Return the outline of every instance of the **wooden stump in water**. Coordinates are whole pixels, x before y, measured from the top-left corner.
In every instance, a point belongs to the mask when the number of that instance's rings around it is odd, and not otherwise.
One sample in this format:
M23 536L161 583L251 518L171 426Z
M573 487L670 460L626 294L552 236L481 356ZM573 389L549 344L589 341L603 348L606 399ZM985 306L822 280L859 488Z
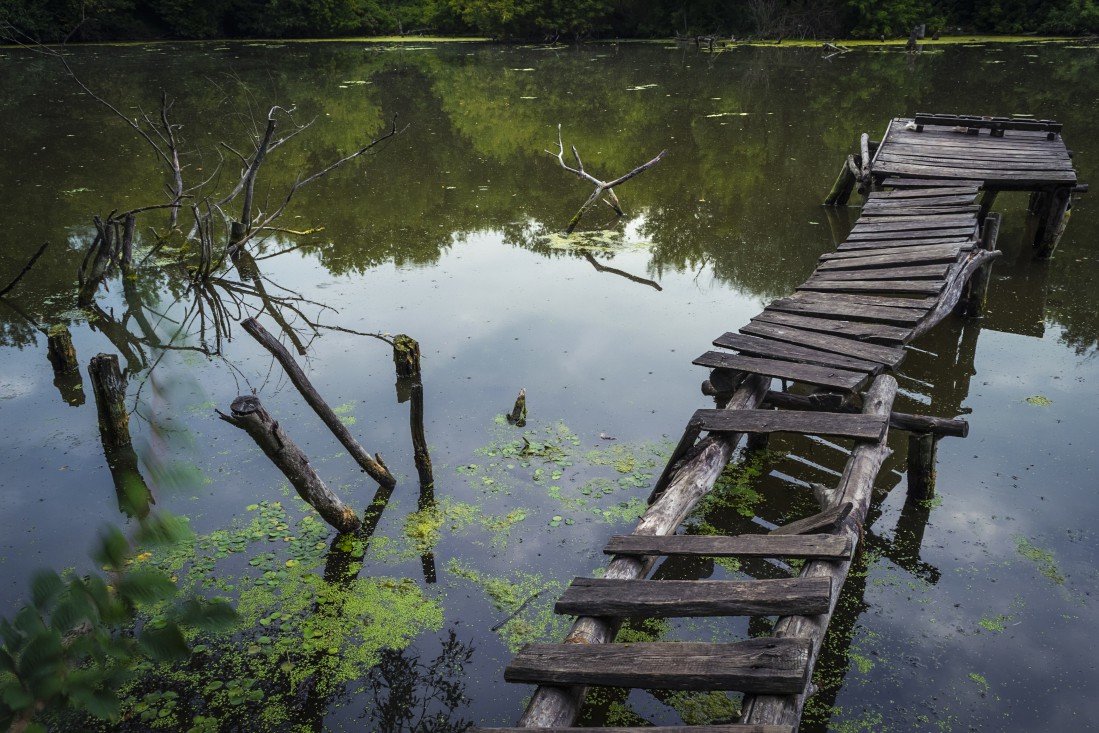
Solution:
M420 346L416 340L405 334L398 334L393 341L393 359L397 378L406 378L419 379L421 375L420 356Z
M89 373L96 402L100 431L104 447L109 449L132 445L128 426L129 415L125 406L126 381L120 370L117 355L101 353L91 359L89 366Z
M515 402L511 412L507 416L507 421L512 424L522 428L526 425L527 414L526 397L525 388L521 388Z
M221 419L247 432L295 488L300 497L316 510L332 526L341 532L352 532L358 530L361 523L355 512L346 505L328 488L309 462L308 458L264 408L258 397L247 395L236 398L231 405L229 415L218 412Z
M823 203L826 206L846 206L856 183L856 177L852 171L847 159L841 164L841 169L829 193Z
M937 440L934 434L928 433L914 433L909 435L907 463L908 485L907 501L926 501L934 496L935 482L936 473L935 468Z
M53 382L59 391L64 401L71 406L79 406L84 404L86 399L76 354L69 329L63 324L56 324L48 330L47 356L53 368L54 374Z

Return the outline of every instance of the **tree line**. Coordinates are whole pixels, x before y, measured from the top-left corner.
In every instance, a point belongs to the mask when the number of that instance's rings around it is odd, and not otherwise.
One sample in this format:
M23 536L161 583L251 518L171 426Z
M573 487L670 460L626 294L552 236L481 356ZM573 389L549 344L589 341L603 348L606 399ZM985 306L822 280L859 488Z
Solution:
M39 41L88 40L320 37L403 34L475 35L507 40L577 40L591 38L637 38L700 34L770 38L897 37L907 35L913 26L926 24L928 32L946 32L1080 34L1099 31L1099 0L492 0L0 0L0 21Z

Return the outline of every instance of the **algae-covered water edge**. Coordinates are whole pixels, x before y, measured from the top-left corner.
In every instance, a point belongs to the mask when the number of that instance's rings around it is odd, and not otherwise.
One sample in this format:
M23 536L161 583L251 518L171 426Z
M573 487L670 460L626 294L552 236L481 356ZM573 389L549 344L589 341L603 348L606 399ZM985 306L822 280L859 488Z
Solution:
M298 194L275 230L249 248L256 277L226 267L228 288L252 287L240 306L226 295L228 331L178 331L196 301L171 268L187 247L178 237L153 250L154 234L142 225L133 250L149 266L130 279L113 276L89 309L76 307L77 272L100 214L161 202L162 174L130 127L84 96L48 57L5 48L0 69L0 186L9 236L0 254L0 285L14 277L44 241L43 257L0 305L1 616L31 602L35 571L101 573L91 553L105 525L131 532L139 522L124 512L139 474L153 511L184 518L189 540L134 550L129 567L166 574L185 593L229 602L241 618L234 629L188 631L186 660L147 662L121 687L118 723L50 717L51 729L456 731L515 722L531 688L502 683L502 669L522 643L560 640L571 622L552 607L572 578L600 575L607 538L630 531L692 411L713 405L698 389L707 374L689 363L774 298L790 293L850 226L850 212L824 212L818 204L863 130L877 139L890 117L921 111L1031 114L1060 121L1082 181L1097 177L1096 66L1094 48L1084 43L943 44L919 56L864 46L825 61L818 47L731 47L714 54L649 42L554 48L416 41L412 43L169 43L72 48L69 60L92 88L136 113L155 109L168 90L195 169L218 170L217 140L247 146L247 129L276 103L313 125L277 151L257 189L266 211L296 179L387 131L395 113L401 134ZM1087 695L1096 683L1088 632L1095 623L1094 445L1099 256L1094 205L1080 197L1055 259L1037 263L1027 243L1026 198L1004 195L996 203L1005 218L985 316L978 321L949 320L911 351L899 376L898 410L968 419L970 437L940 442L936 497L905 505L905 439L898 433L877 485L871 525L826 641L802 731L1086 730L1099 728ZM766 450L739 458L683 526L693 534L759 532L817 511L813 485L835 483L846 457L827 441L774 437ZM254 393L368 531L341 538L313 511L245 433L217 418L239 396ZM590 725L706 724L736 720L738 695L594 689L581 716ZM239 322L250 315L281 337L345 428L395 475L390 493L364 473ZM116 354L126 377L134 460L121 466L104 455L87 364L99 352ZM594 176L615 177L666 149L666 158L618 191L625 218L599 203L570 238L559 234L592 189L562 169L555 156L558 124ZM774 619L629 620L619 639L725 641L767 634ZM424 430L435 473L432 491L421 490L410 431L410 390L394 374L394 335L409 334L421 345ZM669 558L654 573L664 579L789 577L798 564ZM50 325L71 331L80 379L56 382L45 350ZM521 424L506 418L521 388L528 411ZM153 601L141 607L138 627L164 611ZM160 211L147 224L168 229Z

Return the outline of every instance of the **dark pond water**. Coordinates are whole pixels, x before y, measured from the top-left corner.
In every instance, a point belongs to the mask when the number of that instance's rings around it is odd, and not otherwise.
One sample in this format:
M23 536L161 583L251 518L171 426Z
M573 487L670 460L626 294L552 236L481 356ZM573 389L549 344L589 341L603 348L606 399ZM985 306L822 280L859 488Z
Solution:
M334 489L361 512L376 496L370 482L236 321L220 341L177 269L155 254L127 292L115 278L91 315L74 307L75 276L96 215L163 201L163 180L142 141L65 77L51 58L0 50L0 193L4 214L0 277L6 284L43 240L52 244L30 275L0 304L0 612L11 614L24 600L36 567L91 569L88 552L103 525L127 525L99 439L93 400L55 386L38 325L69 324L82 365L96 352L118 353L128 374L135 445L157 508L190 518L195 545L140 559L170 569L189 591L235 598L246 625L231 638L209 638L187 666L148 668L125 692L128 729L462 730L472 722L504 724L518 717L530 688L502 684L502 667L522 642L559 639L568 625L550 609L569 578L599 572L605 538L629 530L669 449L692 410L706 405L691 359L801 281L848 223L818 205L862 130L878 137L889 117L921 110L1032 114L1061 120L1083 180L1099 180L1099 56L1095 47L1032 44L953 47L915 57L866 49L823 61L817 49L743 48L713 56L659 44L547 49L474 45L396 48L351 43L207 44L77 48L72 64L93 88L131 114L156 109L162 88L173 95L194 181L216 169L218 140L240 148L271 104L292 105L313 127L273 154L257 189L268 210L294 180L382 131L393 113L408 130L372 155L303 190L278 225L313 235L275 233L252 250L315 384L368 450L380 452L400 480L369 539L338 545L244 433L215 418L236 396L254 389ZM941 442L936 500L905 509L904 436L880 476L867 546L833 620L804 731L1081 730L1097 728L1095 647L1096 472L1099 219L1089 198L1080 198L1054 261L1034 262L1026 239L1025 198L1008 196L997 203L1006 218L986 316L979 321L948 320L915 347L903 367L898 409L970 420L970 436ZM816 511L809 483L834 481L845 457L829 443L774 439L766 458L729 475L723 494L689 521L690 531L755 531ZM304 319L361 331L410 334L422 343L427 434L435 466L435 504L420 496L408 431L408 403L398 402L389 346L377 339L308 326ZM735 719L737 696L606 691L591 695L587 723L695 723ZM629 217L617 223L606 209L584 219L586 248L555 236L589 192L546 155L559 124L597 174L616 176L666 148L667 159L619 191ZM629 638L725 640L767 632L766 620L629 625ZM778 566L667 562L657 572L664 578L779 577ZM501 420L520 387L528 390L529 422L522 430ZM141 220L138 254L144 256L167 217L154 211ZM262 301L245 295L239 312L254 315ZM260 322L295 346L267 311ZM361 555L339 582L333 567ZM226 180L237 167L223 149Z

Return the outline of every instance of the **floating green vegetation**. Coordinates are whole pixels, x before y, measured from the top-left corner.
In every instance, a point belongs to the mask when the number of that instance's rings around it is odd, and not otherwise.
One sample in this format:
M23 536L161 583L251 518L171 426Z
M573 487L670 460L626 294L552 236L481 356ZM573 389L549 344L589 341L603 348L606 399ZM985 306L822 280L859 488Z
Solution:
M333 409L333 411L344 425L351 426L355 425L358 419L352 415L355 405L353 402L348 402L340 405Z
M1016 540L1016 549L1019 554L1036 565L1041 574L1058 585L1063 584L1065 580L1056 563L1053 552L1039 547L1030 542L1026 537L1018 536Z
M740 707L725 692L715 691L678 691L668 694L663 701L677 712L685 725L707 725L734 720L740 715Z
M885 730L883 717L880 712L872 711L864 711L858 718L830 722L828 730L834 733L881 733ZM835 711L838 715L843 710L836 708Z
M692 521L713 531L712 522L706 518L715 519L721 515L731 512L750 518L755 516L757 507L763 496L756 488L757 481L764 475L769 464L781 459L785 454L774 451L754 451L746 454L742 460L728 464L715 483L713 490L702 499L692 513Z
M990 686L985 677L977 672L972 672L968 674L968 678L979 686L982 695L986 694L990 689Z
M433 551L441 538L442 531L446 529L452 533L464 531L474 525L478 525L491 535L490 543L493 547L502 548L507 546L512 528L529 517L528 509L516 508L500 515L485 514L480 506L446 498L439 502L433 502L406 517L404 525L404 535L411 546L403 555L398 552L398 557L425 554Z
M382 577L358 578L366 544L350 535L341 535L329 548L330 529L311 512L294 520L279 501L249 505L250 519L204 535L173 552L142 552L134 561L164 569L179 578L180 587L214 588L235 593L241 623L233 633L197 637L192 658L184 664L145 663L122 693L124 718L141 721L144 727L161 730L202 731L231 729L270 730L290 728L324 711L349 683L364 678L387 651L405 649L421 632L442 628L442 607L410 579ZM244 564L238 558L247 554L251 558Z
M873 660L866 656L852 651L848 656L850 661L858 670L862 674L867 674L874 668L875 664Z
M978 621L978 625L985 630L993 632L1002 632L1006 629L1006 624L1010 621L1012 617L1007 615L999 614L995 616L989 616L983 617Z
M1025 402L1031 405L1043 407L1049 406L1053 404L1052 400L1042 395L1036 395L1025 398Z
M541 575L515 571L507 578L490 576L453 557L447 564L447 570L451 575L474 584L481 588L494 607L502 613L502 622L494 628L513 653L527 643L560 639L566 633L568 622L566 618L553 613L552 605L562 589L561 583L553 580L545 580Z
M556 232L546 234L537 240L536 244L553 250L584 252L613 253L648 250L652 245L652 241L628 238L625 231L617 229L589 231L576 231L571 234Z

